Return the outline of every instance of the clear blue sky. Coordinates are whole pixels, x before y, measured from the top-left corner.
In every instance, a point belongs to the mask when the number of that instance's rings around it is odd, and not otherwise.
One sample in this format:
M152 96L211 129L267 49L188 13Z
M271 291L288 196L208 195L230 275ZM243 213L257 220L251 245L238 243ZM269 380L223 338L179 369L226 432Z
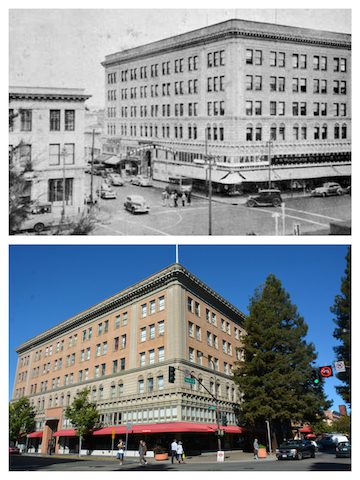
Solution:
M36 245L28 246L17 245L10 247L10 318L9 333L10 391L11 395L17 356L14 349L28 339L175 262L175 246L171 245L104 245L74 245L46 246ZM234 245L179 245L179 262L200 279L244 312L248 312L249 299L253 294L255 288L263 283L268 274L272 273L279 278L309 327L307 340L315 343L319 365L331 364L335 360L333 350L336 343L332 335L335 326L330 310L336 294L340 293L341 279L344 275L347 246L339 245L269 245ZM329 399L334 401L332 409L336 410L343 401L336 393L334 386L340 382L335 377L325 381L325 389Z

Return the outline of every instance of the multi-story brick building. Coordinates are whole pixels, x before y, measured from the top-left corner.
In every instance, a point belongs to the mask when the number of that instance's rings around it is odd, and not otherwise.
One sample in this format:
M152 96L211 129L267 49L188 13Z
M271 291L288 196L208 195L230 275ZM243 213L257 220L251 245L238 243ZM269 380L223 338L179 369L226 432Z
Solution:
M107 149L120 155L122 164L138 162L139 168L159 180L167 181L170 176L179 175L193 178L199 185L204 184L207 168L203 160L211 156L215 167L212 177L215 188L226 191L253 183L268 182L270 168L271 180L286 183L318 178L350 177L351 125L351 35L233 19L228 21L106 56L102 64L105 68Z
M136 449L140 438L145 436L150 448L158 442L170 442L174 435L187 440L188 449L203 450L216 447L216 434L218 425L226 416L224 441L227 446L234 445L242 431L237 425L237 410L240 398L232 377L235 362L242 357L242 343L244 314L179 264L173 264L148 278L97 304L27 341L17 348L18 362L12 399L28 396L36 411L36 431L28 436L30 442L41 442L40 450L46 453L50 439L57 439L56 450L62 453L76 450L78 444L75 434L64 415L64 410L72 401L77 392L86 387L90 388L90 397L98 406L102 428L88 438L85 448L97 453L110 454L111 433L124 436L128 427L130 451ZM169 383L168 366L175 366L175 383ZM196 378L195 384L188 381L192 376Z
M85 162L84 157L84 124L85 102L90 96L84 94L84 89L27 87L10 87L9 92L9 149L10 161L17 165L26 172L28 180L28 195L35 204L51 204L53 213L61 212L63 205L63 192L65 183L65 197L66 215L76 215L84 209L84 198L85 194L84 175Z

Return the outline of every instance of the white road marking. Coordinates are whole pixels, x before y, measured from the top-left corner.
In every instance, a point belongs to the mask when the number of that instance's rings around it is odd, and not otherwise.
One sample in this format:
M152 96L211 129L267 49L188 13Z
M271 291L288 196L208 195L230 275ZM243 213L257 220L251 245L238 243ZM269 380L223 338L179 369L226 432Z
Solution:
M319 217L326 218L330 220L337 221L343 221L340 219L336 218L325 215L310 212L296 209L290 208L289 208L285 206L285 211L292 211L305 214Z

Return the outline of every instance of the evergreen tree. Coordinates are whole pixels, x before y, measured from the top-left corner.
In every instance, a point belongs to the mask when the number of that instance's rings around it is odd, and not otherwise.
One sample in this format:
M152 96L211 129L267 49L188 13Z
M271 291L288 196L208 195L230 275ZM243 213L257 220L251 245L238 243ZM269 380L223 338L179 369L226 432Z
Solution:
M33 431L35 426L34 417L35 419L35 412L29 401L28 397L21 397L20 399L14 402L10 403L9 408L9 438L11 442L15 443L27 434Z
M337 392L347 404L351 405L351 340L350 336L351 330L351 252L349 247L346 257L345 277L342 278L341 289L341 293L335 297L334 304L330 311L337 317L334 321L336 325L333 335L336 339L340 341L340 345L333 347L338 361L344 361L347 368L345 372L338 373L336 376L344 385L336 387Z
M250 301L249 314L244 325L247 334L244 338L244 361L238 362L235 377L242 397L240 421L246 425L261 429L265 429L265 422L269 421L273 435L272 442L275 448L278 441L291 437L291 421L308 422L315 421L330 404L326 401L322 384L315 386L312 381L312 364L317 358L313 344L306 342L307 326L304 320L299 314L296 306L291 303L289 295L282 287L281 283L274 275L270 274L262 287L257 289Z
M79 437L79 457L81 454L82 440L84 436L92 431L98 423L99 412L97 411L96 404L89 401L88 397L91 390L87 388L79 392L73 401L71 405L66 408L65 413L65 417L69 419L76 430Z

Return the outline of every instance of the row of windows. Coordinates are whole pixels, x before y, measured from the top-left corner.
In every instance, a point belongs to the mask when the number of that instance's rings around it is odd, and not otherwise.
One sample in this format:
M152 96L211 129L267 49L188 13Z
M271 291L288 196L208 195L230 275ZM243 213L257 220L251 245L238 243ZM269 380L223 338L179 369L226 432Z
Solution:
M246 141L263 141L263 128L261 125L255 126L249 124L246 128ZM276 125L274 124L270 126L270 140L277 141L286 141L286 131L285 124ZM295 141L308 139L308 131L311 127L294 125L292 128L292 140ZM326 123L322 125L315 125L312 130L314 140L328 140L328 127ZM347 124L338 125L340 124L335 124L333 132L333 139L347 139Z
M150 301L149 303L145 303L141 305L140 310L141 308L141 318L145 318L148 314L149 315L156 313L156 311L163 311L165 308L165 298L166 297L162 296L157 299L157 303L156 301L155 299Z
M139 89L139 98L147 98L148 94L148 86L143 86L130 88L128 96L128 89L126 88L121 89L120 93L121 97L121 100L133 99L137 99L138 87ZM192 79L187 81L187 94L193 94L198 93L198 79ZM185 81L174 82L174 94L176 95L185 94ZM171 83L164 83L161 85L162 89L161 90L162 96L171 96ZM150 98L158 97L160 93L158 84L150 85ZM110 94L108 93L108 100L110 100L111 95L112 95L112 100L116 100L116 93L114 99L114 94Z
M127 124L120 124L120 131L122 136L127 136L129 131L130 137L136 137L138 132L140 135L140 137L152 137L159 138L159 132L162 132L162 138L170 138L170 125L162 125L161 128L156 125L134 125L130 124L129 129ZM196 140L198 137L198 129L196 125L188 125L188 138ZM175 138L183 138L183 126L175 126L174 129L174 134ZM114 133L112 134L116 135L116 127L114 124Z
M146 342L144 341L155 339L156 335L156 331L157 332L157 336L163 336L165 332L165 323L163 320L159 322L158 322L156 327L155 323L148 326L140 328L140 342Z
M155 356L155 349L151 349L146 352L141 352L139 355L139 366L142 367L153 364L157 361L158 362L163 362L165 359L165 351L164 347L159 347L157 350L157 359Z
M259 116L263 115L263 102L259 101L247 100L245 103L245 116ZM269 101L269 115L274 116L286 116L286 102L282 101ZM292 102L291 106L292 108L292 116L308 116L308 102ZM313 102L313 116L328 116L328 104L325 102ZM347 116L347 103L333 103L333 116Z
M263 65L264 59L263 50L246 49L246 56L245 63L251 65ZM269 66L282 68L286 67L286 52L270 51L269 54ZM291 66L295 69L308 69L308 58L311 55L294 53L291 56ZM328 57L326 56L312 55L312 69L316 71L320 70L323 71L328 71ZM347 59L339 57L332 57L333 65L333 72L347 72Z
M262 91L263 87L263 77L260 75L246 75L246 80L245 87L247 91ZM269 80L269 88L270 92L276 91L279 92L286 92L285 83L285 77L271 76ZM292 93L306 93L308 89L308 84L310 80L306 78L292 78ZM325 79L313 79L313 93L328 94L328 81ZM347 94L347 82L345 81L333 80L333 94Z
M121 71L121 82L125 82L129 80L145 79L148 78L148 71L150 74L150 78L154 78L158 77L159 73L159 64L153 64L149 66L142 66L138 68L128 69ZM187 71L194 71L198 70L198 56L194 55L187 58ZM185 58L180 58L173 61L173 65L174 73L180 73L184 72L185 66ZM169 75L171 72L170 61L165 61L167 62L162 62L161 67L162 75ZM108 83L110 83L108 76Z
M20 109L18 113L15 112L14 109L9 109L9 131L14 131L15 118L20 117L20 131L32 131L33 125L32 117L33 117L31 109ZM49 110L49 131L61 131L61 110ZM75 110L64 110L64 120L63 129L66 131L75 131Z

